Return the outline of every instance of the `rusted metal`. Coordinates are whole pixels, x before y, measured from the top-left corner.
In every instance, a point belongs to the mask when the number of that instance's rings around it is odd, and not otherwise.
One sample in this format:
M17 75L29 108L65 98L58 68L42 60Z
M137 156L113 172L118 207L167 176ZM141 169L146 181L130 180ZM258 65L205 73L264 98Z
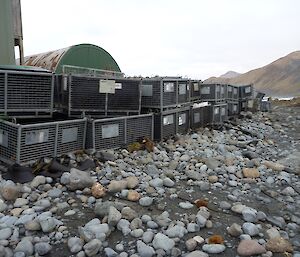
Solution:
M30 56L25 57L24 61L24 65L29 66L35 66L44 68L51 71L55 71L57 65L62 57L71 47L66 47L68 48L65 48L48 52Z

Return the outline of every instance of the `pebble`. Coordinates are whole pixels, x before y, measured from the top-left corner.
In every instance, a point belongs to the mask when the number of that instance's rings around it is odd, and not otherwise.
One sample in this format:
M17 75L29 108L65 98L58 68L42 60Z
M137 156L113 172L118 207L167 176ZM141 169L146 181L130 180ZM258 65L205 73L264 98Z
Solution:
M153 201L153 198L146 196L147 197L143 197L139 199L139 204L142 206L147 207L151 205L152 205Z
M37 188L37 187L46 183L46 178L43 176L39 175L37 176L32 180L30 184L31 188Z
M152 241L154 237L154 233L151 231L148 231L144 232L144 233L142 237L143 242L147 244L149 244L151 241L152 243Z
M65 215L63 216L71 216L75 214L77 212L74 210L69 210L63 214Z
M8 227L9 228L4 228L0 230L0 240L5 240L9 238L12 234L13 233L12 229Z
M267 252L266 251L265 247L260 244L255 240L242 240L239 244L237 249L237 253L241 256L250 256L262 254Z
M43 256L47 254L51 251L52 248L50 244L45 242L41 242L34 245L34 247L35 251L38 255Z
M67 242L70 252L73 253L77 253L81 251L84 243L81 238L76 237L72 237L68 239L68 244Z
M155 249L154 251L153 247L146 245L143 241L139 240L137 242L137 251L140 257L151 257L155 255Z
M117 225L120 220L121 220L122 216L122 215L114 206L110 206L109 208L108 217L108 224L112 226L113 226Z
M289 252L293 252L293 248L290 242L285 239L281 237L275 237L268 240L266 245L266 249L272 252L278 253Z
M223 244L205 244L202 246L202 250L205 252L213 254L216 254L224 252L226 248Z
M161 233L157 233L154 237L152 244L155 249L162 249L168 252L169 251L175 246L175 242L167 236Z
M259 230L258 227L254 224L250 222L247 222L243 224L242 227L242 228L244 232L245 233L251 236L255 236L255 235L259 234Z
M84 251L86 255L90 257L91 256L95 256L99 251L102 245L101 241L97 239L94 239L92 240L83 246Z
M25 253L26 256L30 256L33 255L34 251L34 249L33 245L31 241L25 238L26 239L21 240L17 245L14 251L17 252L21 252Z
M234 223L229 227L227 229L228 234L234 237L238 237L239 236L243 233L242 228L239 224L235 223Z
M194 205L189 202L181 202L179 203L179 207L181 207L183 209L190 209L194 207Z
M209 257L209 255L207 253L197 250L195 251L194 251L190 253L189 253L184 257Z
M194 238L192 238L188 239L185 243L185 245L188 251L192 251L196 248L198 243Z

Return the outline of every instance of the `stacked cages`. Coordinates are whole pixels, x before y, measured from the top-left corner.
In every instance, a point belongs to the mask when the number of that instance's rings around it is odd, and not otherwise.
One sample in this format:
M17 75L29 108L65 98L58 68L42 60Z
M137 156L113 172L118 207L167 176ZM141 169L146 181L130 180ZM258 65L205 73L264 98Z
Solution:
M142 108L147 110L152 109L156 109L163 110L189 104L190 100L190 89L189 80L187 79L168 77L156 77L152 78L147 78L142 80L142 98L141 102Z
M191 120L190 127L193 129L197 129L201 127L203 127L211 123L212 121L212 107L208 102L205 102L201 103L195 103L192 105L191 106Z
M228 119L228 110L227 103L221 103L219 104L215 104L211 106L212 119L211 123L214 125L220 125L224 123L224 121L227 121Z
M231 85L227 85L227 91L226 89L227 95L226 99L228 106L228 117L233 117L238 115L239 113L239 88L236 86Z
M28 124L17 124L6 121L0 121L0 159L4 162L10 164L15 162L22 164L36 160L42 157L53 157L77 150L84 149L85 144L86 124L86 119L84 119L61 121L42 123Z
M34 118L43 117L52 117L53 109L54 76L52 73L45 71L37 71L21 69L19 70L12 70L0 69L0 113L10 117Z
M119 117L103 119L98 119L94 120L92 119L88 120L87 130L86 145L86 149L94 149L98 150L107 149L112 149L119 148L132 143L141 141L144 137L145 138L153 139L153 127L154 123L153 118L153 114L143 114L145 115L140 115Z
M249 85L245 85L239 86L239 107L240 111L246 111L252 108L253 106L253 98L254 92L253 85L251 84Z
M56 77L55 100L55 106L57 109L70 117L79 117L83 115L89 115L93 117L100 117L112 115L118 115L116 116L139 114L141 106L141 87L140 89L141 79L132 79L116 77L115 78L99 77L93 77L78 75L59 75Z
M188 132L190 127L190 108L191 107L187 106L185 107L177 108L164 111L154 114L154 138L156 141L160 141L166 139L175 135L178 133L183 134Z

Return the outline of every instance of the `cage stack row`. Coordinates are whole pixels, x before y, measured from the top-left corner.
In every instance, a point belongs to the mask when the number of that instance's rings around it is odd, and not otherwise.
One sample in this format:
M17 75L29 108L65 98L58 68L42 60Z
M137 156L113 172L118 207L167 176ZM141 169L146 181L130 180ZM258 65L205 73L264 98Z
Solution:
M0 159L7 163L27 163L43 157L51 157L82 149L93 148L97 150L122 147L133 142L141 140L145 137L153 139L153 114L147 114L141 115L141 79L131 79L120 76L101 76L93 77L86 75L57 75L41 69L0 69L0 111L1 115L0 130Z

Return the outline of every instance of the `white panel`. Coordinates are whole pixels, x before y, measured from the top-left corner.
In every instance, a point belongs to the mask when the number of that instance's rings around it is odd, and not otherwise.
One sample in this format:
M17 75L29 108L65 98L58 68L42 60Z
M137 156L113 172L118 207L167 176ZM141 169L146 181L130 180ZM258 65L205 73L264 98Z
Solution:
M115 90L116 84L114 80L100 80L99 83L99 93L104 93L115 94Z
M0 145L5 146L3 147L8 147L8 135L7 131L1 130L0 131Z
M174 92L174 83L172 82L168 82L164 83L164 92Z
M164 116L163 119L163 125L169 125L174 123L174 115L172 114L170 115Z
M38 130L26 132L25 139L25 144L28 145L40 143L46 142L48 141L49 133L49 129L44 129L42 130Z
M102 138L107 138L118 137L119 135L119 124L110 124L108 125L102 125Z
M142 85L142 96L153 96L153 85L149 84L147 85Z
M75 128L71 128L63 129L62 132L62 143L67 143L77 141L78 137L78 127L73 127Z
M182 125L186 123L186 113L181 113L183 114L179 114L178 121L179 125Z

